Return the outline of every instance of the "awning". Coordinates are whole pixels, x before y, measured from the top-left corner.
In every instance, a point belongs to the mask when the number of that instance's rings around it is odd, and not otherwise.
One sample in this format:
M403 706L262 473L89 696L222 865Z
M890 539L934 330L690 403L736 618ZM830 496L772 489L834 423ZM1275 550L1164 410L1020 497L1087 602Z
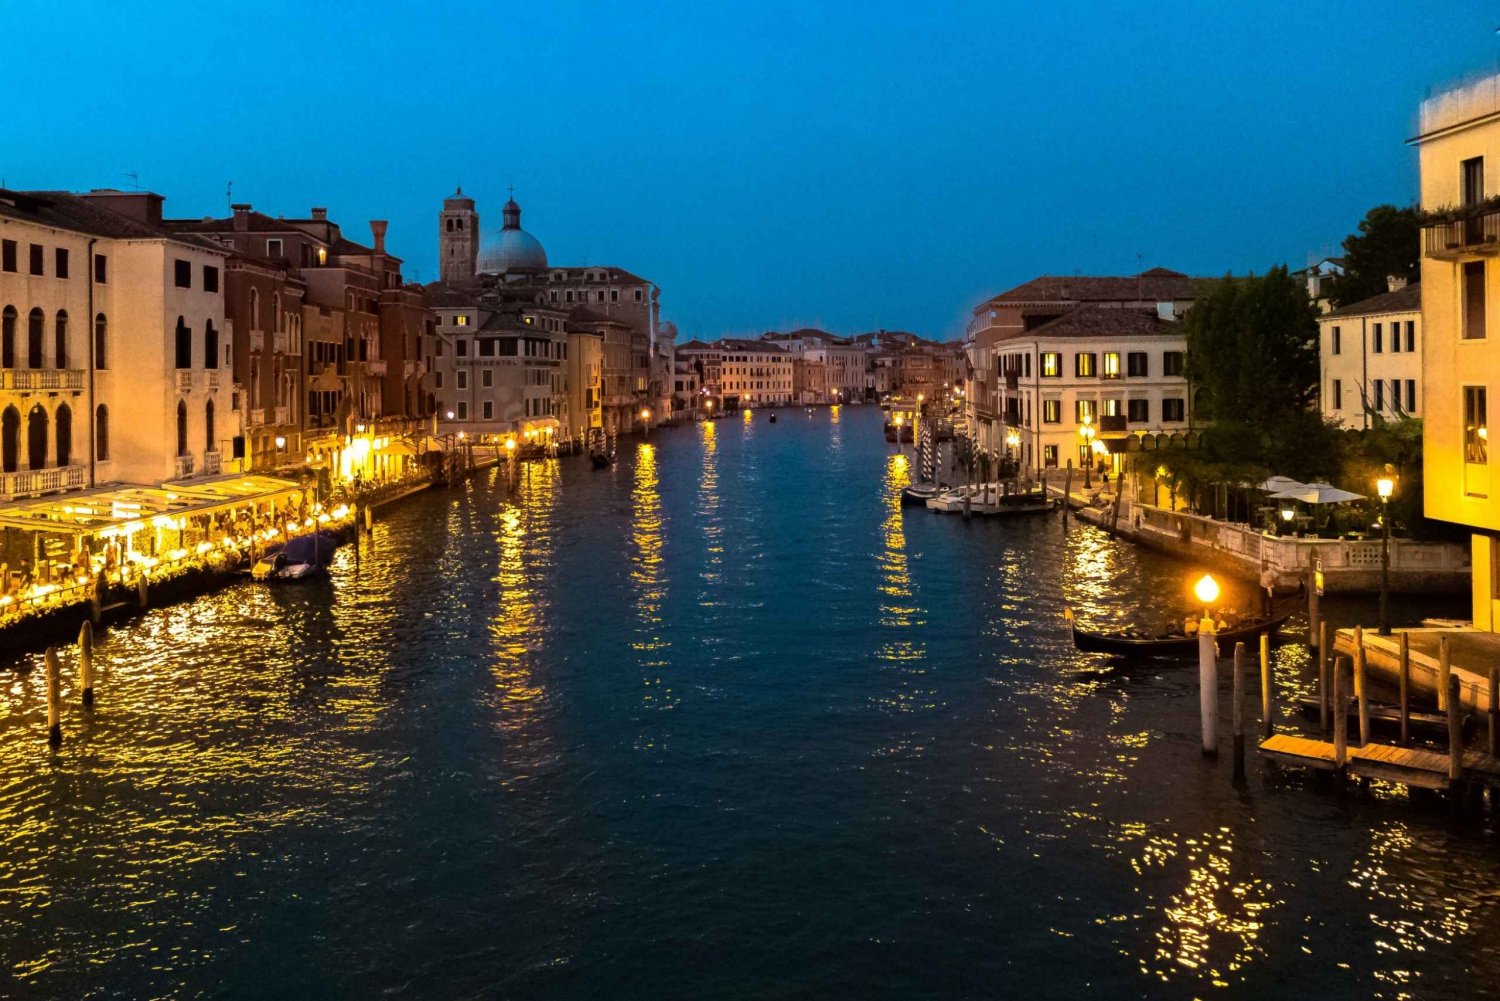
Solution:
M122 485L58 495L0 507L0 527L79 536L110 535L163 520L174 523L181 518L207 515L238 508L248 503L274 501L297 495L302 489L295 481L262 475L217 477L196 482L159 487Z

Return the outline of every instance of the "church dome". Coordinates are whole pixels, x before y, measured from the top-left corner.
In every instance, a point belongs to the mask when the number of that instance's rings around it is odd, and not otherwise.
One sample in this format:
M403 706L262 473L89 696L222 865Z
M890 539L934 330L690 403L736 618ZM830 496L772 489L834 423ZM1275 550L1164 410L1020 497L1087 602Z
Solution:
M503 207L504 225L498 234L485 240L481 248L478 269L480 273L492 274L545 271L548 266L546 254L540 242L520 227L521 208L512 198Z

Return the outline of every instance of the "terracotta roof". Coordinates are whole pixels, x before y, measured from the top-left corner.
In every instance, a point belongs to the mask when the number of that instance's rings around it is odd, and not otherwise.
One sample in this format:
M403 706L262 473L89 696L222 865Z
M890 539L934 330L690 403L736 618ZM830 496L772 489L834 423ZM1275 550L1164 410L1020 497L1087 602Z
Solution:
M93 200L64 191L16 191L0 188L0 215L111 239L167 239L228 253L228 249L214 242L178 233L164 225L150 223L116 212Z
M213 233L232 233L236 231L234 217L225 218L183 219L166 220L166 225L178 232ZM246 223L243 231L254 232L271 232L306 234L294 224L290 220L273 218L263 213L251 210L246 213Z
M1154 268L1132 276L1042 276L992 297L975 309L978 313L992 304L1033 302L1167 301L1192 299L1196 297L1201 280L1163 268Z
M1057 319L1026 332L1017 332L1006 340L1037 337L1116 337L1177 333L1182 329L1176 322L1161 319L1155 309L1130 307L1109 307L1094 305L1085 305L1074 308Z
M1419 283L1410 283L1398 291L1383 293L1332 311L1319 318L1322 319L1403 312L1416 312L1421 310L1421 292Z
M477 305L478 297L474 291L457 288L440 283L432 283L423 289L426 305L433 308L451 308L468 307Z
M583 307L576 307L569 312L567 321L577 323L608 323L623 327L630 327L629 323L623 320L598 313Z

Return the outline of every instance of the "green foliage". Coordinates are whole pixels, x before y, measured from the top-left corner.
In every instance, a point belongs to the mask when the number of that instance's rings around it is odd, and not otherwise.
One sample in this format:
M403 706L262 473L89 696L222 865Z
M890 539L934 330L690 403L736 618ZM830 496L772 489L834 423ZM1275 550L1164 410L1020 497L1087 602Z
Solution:
M1346 431L1339 435L1340 473L1335 485L1368 495L1371 515L1377 510L1376 481L1391 466L1398 483L1388 507L1393 529L1416 539L1430 541L1465 541L1469 531L1460 526L1425 518L1423 504L1423 464L1422 423L1419 419L1384 420L1377 417L1369 429Z
M1330 277L1325 283L1329 298L1335 307L1345 306L1386 292L1388 275L1403 277L1412 282L1420 280L1420 214L1416 207L1398 208L1387 203L1372 208L1359 223L1359 233L1346 237L1342 244L1344 252L1344 275Z

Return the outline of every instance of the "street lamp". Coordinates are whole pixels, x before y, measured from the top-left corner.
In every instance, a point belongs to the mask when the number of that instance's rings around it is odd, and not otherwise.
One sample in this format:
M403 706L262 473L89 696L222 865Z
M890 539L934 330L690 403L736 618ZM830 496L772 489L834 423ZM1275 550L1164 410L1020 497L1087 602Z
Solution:
M1385 468L1385 474L1377 480L1377 491L1381 501L1382 547L1381 580L1379 604L1379 635L1386 636L1390 635L1388 612L1389 570L1389 548L1390 532L1388 512L1389 501L1394 492L1395 482L1393 467L1387 464Z
M1280 509L1280 515L1284 524L1284 532L1289 532L1291 528L1291 524L1295 516L1295 511L1291 506L1287 506Z
M1220 587L1216 580L1209 574L1205 574L1194 583L1194 593L1198 600L1204 607L1204 619L1211 620L1210 609L1217 601L1220 594Z
M642 408L639 415L644 425L645 431L645 435L649 437L651 412L650 408Z
M1091 474L1093 463L1093 451L1092 446L1096 433L1090 417L1086 415L1080 428L1079 433L1085 444L1084 454L1085 476L1085 490L1091 490L1092 486Z

